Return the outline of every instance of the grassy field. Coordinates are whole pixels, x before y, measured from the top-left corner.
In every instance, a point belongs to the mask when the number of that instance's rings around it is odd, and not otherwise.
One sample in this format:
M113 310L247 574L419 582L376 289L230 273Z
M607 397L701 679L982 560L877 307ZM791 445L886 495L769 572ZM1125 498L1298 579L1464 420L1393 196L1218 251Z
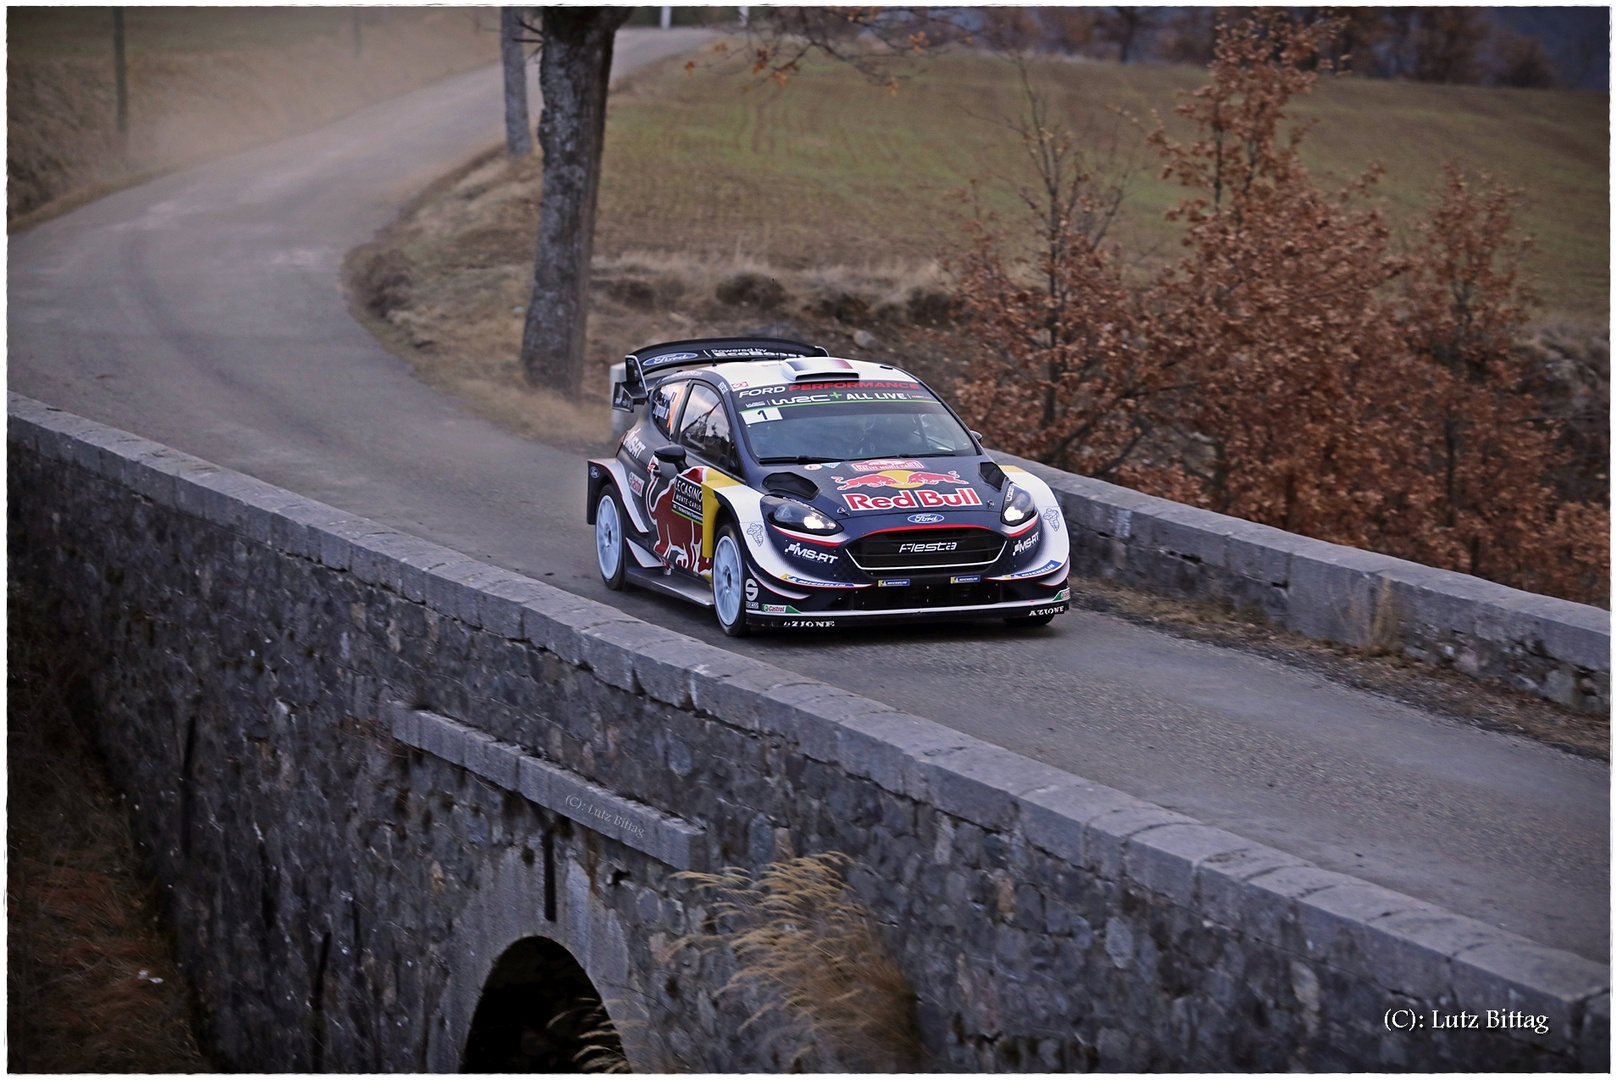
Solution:
M931 259L961 243L950 193L977 178L990 206L1007 213L1015 208L1006 183L1021 170L1019 140L999 123L1022 108L1012 67L991 58L963 55L936 59L892 96L844 68L817 63L789 85L740 91L741 78L670 65L638 77L612 99L596 249L606 255L644 249L716 256L746 256L780 266L867 265ZM1295 116L1318 124L1305 143L1305 159L1322 184L1339 183L1379 159L1389 170L1376 196L1402 231L1428 206L1447 159L1525 190L1519 225L1541 245L1530 268L1545 299L1545 318L1604 325L1609 319L1608 97L1603 94L1331 79L1292 107ZM1108 111L1114 105L1148 125L1154 109L1179 131L1175 96L1206 81L1200 68L1044 61L1032 69L1066 123L1096 146L1116 145L1119 158L1138 161L1127 217L1116 235L1147 266L1174 254L1178 233L1161 215L1183 192L1154 174L1155 159L1139 146L1139 131Z

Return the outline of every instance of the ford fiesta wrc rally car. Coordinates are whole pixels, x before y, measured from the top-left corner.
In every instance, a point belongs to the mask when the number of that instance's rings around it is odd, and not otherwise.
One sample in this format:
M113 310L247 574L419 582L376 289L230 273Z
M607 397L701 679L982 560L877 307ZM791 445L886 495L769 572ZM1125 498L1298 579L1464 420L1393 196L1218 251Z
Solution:
M822 348L786 340L753 338L680 341L650 346L629 355L612 397L615 409L644 412L624 435L614 457L589 460L586 511L603 580L613 590L631 583L712 607L724 632L737 637L756 627L836 627L887 622L998 618L1019 626L1044 624L1068 607L1069 544L1061 512L1047 484L1022 469L996 465L948 406L915 377L890 365L832 357Z

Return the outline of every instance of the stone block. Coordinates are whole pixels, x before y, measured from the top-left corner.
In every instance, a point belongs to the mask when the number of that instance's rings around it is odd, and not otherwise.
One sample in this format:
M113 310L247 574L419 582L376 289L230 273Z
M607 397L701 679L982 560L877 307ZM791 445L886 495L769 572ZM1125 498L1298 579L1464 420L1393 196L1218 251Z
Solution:
M961 734L932 721L891 710L874 709L842 718L836 727L834 754L827 761L835 762L849 776L867 778L893 794L908 795L916 791L920 780L916 770L918 762L928 755L939 755L966 746Z
M721 651L685 636L669 632L665 638L644 643L633 658L634 677L644 692L654 699L682 710L690 710L693 706L691 671Z
M1016 824L1019 795L1058 784L1071 774L966 735L955 736L965 745L941 751L924 751L916 760L920 787L912 796L952 815L993 831L1009 830Z
M1420 1001L1435 1003L1443 999L1454 1000L1451 958L1461 952L1488 942L1512 936L1482 922L1450 913L1430 904L1421 903L1388 915L1371 919L1360 939L1364 948L1362 969L1374 972L1380 986Z
M1580 1015L1585 1002L1610 991L1609 968L1563 951L1550 949L1514 935L1461 951L1452 961L1456 1005L1474 1012L1487 1009L1516 1010L1549 1017L1550 1040L1572 1049L1578 1045ZM1546 1037L1521 1035L1541 1042Z
M1369 949L1365 941L1371 922L1397 914L1419 910L1427 906L1413 898L1363 881L1351 881L1313 892L1296 900L1295 909L1303 946L1312 958L1352 969L1361 969Z
M683 672L671 673L667 666L660 667L650 658L641 659L646 650L656 645L676 645L684 639L673 632L629 618L620 618L606 621L581 631L579 640L582 661L599 679L629 693L640 694L644 690L637 678L637 671L644 670L648 675L662 676L661 686L665 695L678 695ZM694 652L702 644L691 640L687 648Z
M486 583L479 598L478 624L491 632L511 640L522 640L524 636L522 621L525 604L544 600L559 590L516 574L508 574Z
M826 701L849 697L848 692L783 670L779 675L780 682L759 693L757 724L760 731L784 737L794 743L803 754L820 761L834 761L836 753L836 733L833 727L813 712L813 707Z
M1123 806L1097 816L1085 824L1083 837L1084 867L1107 880L1118 881L1124 877L1127 841L1133 834L1162 825L1195 825L1202 824L1190 818L1147 803L1136 802L1131 806Z
M689 673L692 706L698 713L711 716L730 726L749 731L763 731L763 694L773 687L801 676L794 676L776 667L745 657L715 650L713 655L694 666Z
M1582 1071L1597 1073L1610 1073L1611 1069L1610 996L1607 991L1590 998L1585 1004L1579 1028L1578 1065Z
M418 711L396 702L390 702L383 707L383 719L394 738L414 748L424 749Z
M519 763L519 790L524 797L541 806L550 808L555 800L551 791L550 780L557 770L548 766L539 758L524 754Z
M1143 805L1141 801L1122 792L1071 775L1050 786L1033 789L1018 796L1021 831L1029 842L1076 867L1090 866L1084 850L1084 824L1111 812Z
M581 666L586 665L583 635L585 631L612 621L638 622L614 609L596 602L562 593L525 603L523 613L523 636L531 642L553 653L570 664Z
M1282 943L1282 926L1294 918L1291 897L1283 891L1249 888L1247 883L1252 879L1279 869L1313 868L1303 860L1272 848L1254 845L1244 851L1212 855L1198 863L1194 872L1199 909L1203 917L1225 927L1237 929L1255 939L1273 945Z
M1130 836L1124 851L1124 871L1128 877L1182 907L1189 908L1195 904L1195 868L1202 860L1216 856L1230 856L1255 847L1253 843L1226 831L1202 824L1189 825L1167 825L1150 828Z

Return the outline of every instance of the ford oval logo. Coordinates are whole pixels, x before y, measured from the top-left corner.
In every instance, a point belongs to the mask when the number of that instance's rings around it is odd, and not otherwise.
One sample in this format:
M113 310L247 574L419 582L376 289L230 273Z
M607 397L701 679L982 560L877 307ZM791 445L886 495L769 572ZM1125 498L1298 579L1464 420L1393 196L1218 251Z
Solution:
M911 514L907 519L909 522L917 524L927 524L940 522L945 520L944 516L940 514L929 513Z
M693 352L680 352L676 353L666 354L653 358L657 361L674 362L694 359L698 359L698 354Z

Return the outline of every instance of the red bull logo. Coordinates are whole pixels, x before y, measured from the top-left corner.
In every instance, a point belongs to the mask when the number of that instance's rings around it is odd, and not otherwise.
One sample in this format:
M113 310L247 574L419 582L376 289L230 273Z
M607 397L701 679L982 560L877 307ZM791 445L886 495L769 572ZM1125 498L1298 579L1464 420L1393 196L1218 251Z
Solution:
M830 478L838 483L838 491L846 491L858 488L881 488L914 489L937 484L966 485L967 481L963 480L956 472L941 473L918 470L893 468L847 478L836 476Z
M855 492L841 496L851 511L871 511L974 507L982 505L977 493L971 487L963 487L954 491L935 491L923 487L910 490L900 490L896 494L885 496Z

